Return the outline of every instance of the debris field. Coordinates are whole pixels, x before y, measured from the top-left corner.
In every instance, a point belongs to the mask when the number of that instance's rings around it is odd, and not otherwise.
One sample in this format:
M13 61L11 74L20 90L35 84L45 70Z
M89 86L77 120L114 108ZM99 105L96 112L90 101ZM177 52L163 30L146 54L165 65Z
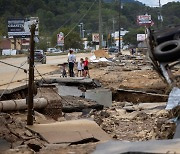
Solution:
M176 129L176 124L172 119L176 117L174 114L175 111L169 111L165 110L166 104L168 99L169 89L167 85L163 81L153 68L146 56L140 54L138 55L121 55L106 62L90 63L90 72L91 78L99 82L102 88L109 89L112 93L112 103L110 107L104 106L90 99L86 99L83 95L79 97L77 96L61 96L61 93L57 94L57 88L40 87L38 89L36 97L42 97L47 99L50 103L46 108L35 110L34 115L34 124L49 124L57 122L61 122L86 119L93 121L113 140L124 141L146 141L154 139L159 140L172 139ZM76 153L80 154L91 153L96 149L96 145L100 142L96 137L90 138L76 142L55 144L50 144L39 134L26 127L27 119L27 110L21 111L7 111L0 114L0 126L1 130L0 135L0 145L1 153L6 154L17 153L19 154L24 153L28 154L35 153L44 154L53 153L57 154L70 153ZM90 86L79 83L74 85L75 86L84 92L90 89L94 89L98 88L97 83ZM174 69L174 73L178 74L180 70ZM58 74L59 70L53 73ZM69 84L66 86L73 86Z

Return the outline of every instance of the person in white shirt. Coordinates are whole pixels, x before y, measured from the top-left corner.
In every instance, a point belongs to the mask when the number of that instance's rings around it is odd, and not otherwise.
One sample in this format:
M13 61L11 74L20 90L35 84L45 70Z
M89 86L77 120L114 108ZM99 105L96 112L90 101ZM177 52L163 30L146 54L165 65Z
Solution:
M77 76L83 77L81 76L83 76L84 66L83 61L84 61L82 57L78 63L77 67L77 71L78 69Z
M76 57L73 53L73 50L71 50L69 51L70 55L69 53L68 57L69 71L70 77L74 77L74 71L73 68L74 70L74 65L76 61Z

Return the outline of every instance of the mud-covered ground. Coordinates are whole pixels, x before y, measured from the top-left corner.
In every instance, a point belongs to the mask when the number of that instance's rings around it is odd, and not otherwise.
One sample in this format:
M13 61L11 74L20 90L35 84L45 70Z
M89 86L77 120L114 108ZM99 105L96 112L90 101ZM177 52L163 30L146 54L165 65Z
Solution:
M98 64L92 64L91 67L90 74L92 78L95 78L101 81L101 82L105 87L117 89L120 88L129 89L144 90L142 91L153 92L163 93L167 90L167 86L163 81L158 74L153 68L151 64L148 59L144 56L126 56L128 57L119 58L115 58L119 61L115 61L111 63L108 63L102 62Z
M77 110L79 104L87 104L84 106L85 110L75 112L63 112L61 117L55 119L57 121L61 121L85 118L89 118L93 120L107 133L115 140L140 141L144 141L152 139L171 139L173 136L175 128L175 124L170 119L174 116L165 110L166 102L148 103L139 102L137 105L127 101L121 102L113 101L112 107L102 109L98 108L92 108L89 106L92 102L83 98L65 96L67 97L62 97L62 105L66 106L67 111L67 104L71 104L71 108L74 105ZM153 68L148 60L145 56L122 56L113 60L113 62L103 62L90 64L90 76L100 81L102 86L113 90L122 89L128 89L139 90L147 92L163 94L168 93L169 89L167 85L163 81ZM0 114L0 128L1 126L0 138L9 142L5 144L14 150L7 150L6 153L27 153L40 153L44 154L49 153L75 153L80 154L91 153L95 148L97 143L86 143L78 145L71 145L67 144L59 145L49 145L36 134L34 134L26 129L26 118L27 112L18 112L14 113ZM43 112L39 111L35 113L35 123L47 123L55 121L51 116L43 115ZM174 70L175 73L178 73L178 70ZM86 108L88 104L88 111Z

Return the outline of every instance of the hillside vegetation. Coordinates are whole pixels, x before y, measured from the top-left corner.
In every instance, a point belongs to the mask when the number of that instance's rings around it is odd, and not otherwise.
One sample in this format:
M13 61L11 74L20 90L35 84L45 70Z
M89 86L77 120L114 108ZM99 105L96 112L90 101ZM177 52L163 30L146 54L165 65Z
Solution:
M84 27L86 31L85 35L94 32L98 32L98 0L0 0L0 35L7 35L7 18L18 18L23 17L38 16L40 20L40 35L45 36L50 36L53 32L57 31L57 29L65 27L71 28L76 27L73 29L79 33L78 23L82 22L84 23ZM136 19L137 15L139 15L147 13L152 15L152 18L155 24L154 27L157 28L158 24L157 16L160 8L151 8L146 6L139 2L132 0L122 0L123 8L121 14L121 27L127 30L139 27L136 23ZM118 30L118 12L119 8L118 5L118 1L114 0L106 0L102 5L102 13L103 29L103 33L108 34L106 33L112 32L114 26L114 30ZM180 24L180 2L172 2L163 6L161 10L164 19L163 26L171 24Z

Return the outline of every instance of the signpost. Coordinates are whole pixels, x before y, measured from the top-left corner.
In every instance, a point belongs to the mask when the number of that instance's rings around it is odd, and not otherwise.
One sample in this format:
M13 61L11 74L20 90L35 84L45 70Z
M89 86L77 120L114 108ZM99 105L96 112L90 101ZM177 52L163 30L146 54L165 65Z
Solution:
M152 15L144 14L146 15L141 15L137 16L137 23L141 26L148 26L146 27L151 26L152 23L151 16Z
M57 34L57 46L64 46L64 33L60 32L61 33Z
M145 28L145 34L144 35L140 34L138 35L137 33L137 42L138 40L141 41L141 40L144 41L147 37L146 28L151 26L155 24L154 23L151 18L151 15L145 14L146 15L141 15L137 16L137 22L140 26L144 26Z
M137 34L137 41L144 41L147 37L147 35L145 34Z
M92 41L98 43L99 43L99 33L93 33L92 36Z

